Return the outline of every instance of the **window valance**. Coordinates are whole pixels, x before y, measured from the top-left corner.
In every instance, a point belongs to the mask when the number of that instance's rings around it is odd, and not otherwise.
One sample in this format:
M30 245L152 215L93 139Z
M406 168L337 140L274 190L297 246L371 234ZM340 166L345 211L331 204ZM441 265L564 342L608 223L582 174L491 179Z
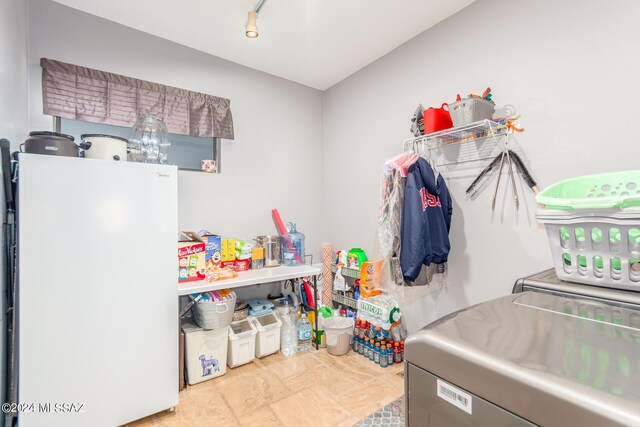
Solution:
M137 118L144 113L151 112L163 119L169 132L200 137L217 137L227 139L234 139L233 122L229 99L214 96L75 65L49 59L41 58L44 114L71 119L129 127L133 126Z

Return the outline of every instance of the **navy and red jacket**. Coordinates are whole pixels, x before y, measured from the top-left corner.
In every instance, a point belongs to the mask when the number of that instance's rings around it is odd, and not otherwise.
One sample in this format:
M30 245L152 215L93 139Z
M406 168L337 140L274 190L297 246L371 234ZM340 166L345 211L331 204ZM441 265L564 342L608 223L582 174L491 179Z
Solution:
M413 281L417 278L423 265L446 262L450 249L449 233L452 213L452 203L448 189L441 175L435 178L435 174L428 161L420 157L408 170L404 197L402 217L400 262L403 275L406 280Z

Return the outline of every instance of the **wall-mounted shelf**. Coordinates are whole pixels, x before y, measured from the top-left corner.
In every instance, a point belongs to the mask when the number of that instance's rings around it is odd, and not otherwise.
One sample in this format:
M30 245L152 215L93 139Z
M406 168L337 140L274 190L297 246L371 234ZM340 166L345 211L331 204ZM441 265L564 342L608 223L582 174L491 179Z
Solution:
M438 166L480 161L492 159L502 150L506 147L509 131L506 121L483 120L463 126L453 128L405 140L404 145L405 152L411 150L426 155Z

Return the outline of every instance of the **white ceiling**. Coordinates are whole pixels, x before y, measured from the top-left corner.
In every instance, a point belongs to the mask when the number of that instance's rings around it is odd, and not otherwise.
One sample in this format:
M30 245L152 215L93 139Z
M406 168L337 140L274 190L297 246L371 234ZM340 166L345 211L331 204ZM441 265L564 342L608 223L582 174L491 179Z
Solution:
M60 3L240 64L322 90L326 89L379 58L408 40L470 4L476 0L266 0L258 17L259 38L249 40L243 33L248 11L254 8L259 0L54 0Z

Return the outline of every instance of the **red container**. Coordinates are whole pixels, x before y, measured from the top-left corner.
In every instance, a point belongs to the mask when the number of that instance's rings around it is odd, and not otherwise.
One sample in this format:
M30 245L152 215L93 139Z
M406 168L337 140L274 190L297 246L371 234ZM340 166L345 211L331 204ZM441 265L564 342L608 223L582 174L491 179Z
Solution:
M444 102L440 108L435 108L431 107L423 111L424 133L425 135L454 127L453 126L452 120L448 109L443 108L446 106L448 108L448 104Z

